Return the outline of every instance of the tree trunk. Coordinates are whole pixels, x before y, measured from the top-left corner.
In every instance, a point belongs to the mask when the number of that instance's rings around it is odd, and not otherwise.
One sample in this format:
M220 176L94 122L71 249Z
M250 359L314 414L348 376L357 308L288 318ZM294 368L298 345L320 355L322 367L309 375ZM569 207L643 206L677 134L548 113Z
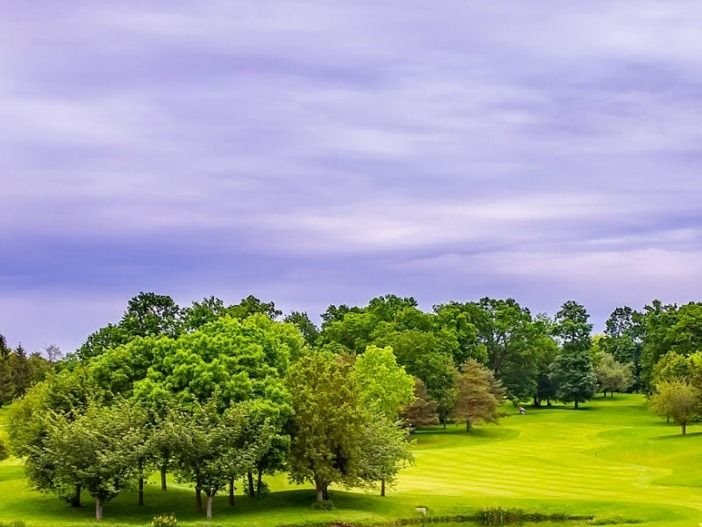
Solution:
M98 521L102 520L103 516L103 499L100 497L96 497L95 502L95 517L97 521Z
M381 480L381 489L380 493L381 497L385 497L386 495L386 483L384 478L382 479Z
M201 514L203 510L202 503L202 491L201 487L197 486L195 490L196 511Z
M235 479L232 475L229 480L229 505L231 506L235 506Z
M138 505L143 507L144 503L144 479L143 474L140 474L140 476L138 482Z
M70 502L72 507L76 508L81 507L81 491L82 489L81 484L75 484L74 494L71 498Z
M685 422L684 421L681 425L682 431L682 435L686 435L686 431L687 423Z
M575 401L575 409L578 409L579 407L579 403L576 399Z
M327 489L327 484L315 478L315 482L316 498L317 503L322 503L328 498Z
M469 419L467 419L466 422L466 432L470 432L472 427L471 423Z
M262 498L262 478L263 472L261 468L257 468L256 494L258 498Z
M252 470L247 472L248 488L248 493L249 497L254 498L255 496L254 482Z
M161 486L161 490L163 491L167 491L167 466L163 464L160 468Z
M213 505L213 496L209 495L207 497L207 504L206 517L209 521L210 520L212 519Z
M611 391L610 392L610 399L613 399L613 393L615 392Z

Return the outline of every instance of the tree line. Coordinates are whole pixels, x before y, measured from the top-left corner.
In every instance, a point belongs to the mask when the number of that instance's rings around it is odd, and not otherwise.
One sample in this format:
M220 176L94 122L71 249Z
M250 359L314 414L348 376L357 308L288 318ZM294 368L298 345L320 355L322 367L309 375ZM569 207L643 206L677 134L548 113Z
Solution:
M25 391L11 408L9 434L13 451L24 458L28 477L36 489L53 492L77 507L84 491L96 501L96 518L101 518L105 502L134 484L141 504L145 477L158 470L164 492L169 472L195 488L195 507L212 517L214 495L227 491L230 505L235 505L235 486L240 483L251 498L266 495L265 475L285 470L293 481L313 484L319 506L329 505L329 485L379 486L382 494L411 459L408 436L414 427L461 421L469 432L475 423L496 421L503 400L540 406L557 400L578 407L600 390L606 393L629 390L663 393L662 381L682 383L676 357L692 365L702 305L666 306L656 301L639 313L627 307L614 310L603 334L593 338L587 310L575 301L566 301L554 317L535 315L514 300L484 298L474 302L449 302L424 313L413 298L388 295L371 299L366 306L331 305L324 313L319 327L302 311L284 315L274 304L250 296L231 306L212 296L182 309L169 296L142 292L130 300L121 320L95 331L78 350L62 360L47 378Z

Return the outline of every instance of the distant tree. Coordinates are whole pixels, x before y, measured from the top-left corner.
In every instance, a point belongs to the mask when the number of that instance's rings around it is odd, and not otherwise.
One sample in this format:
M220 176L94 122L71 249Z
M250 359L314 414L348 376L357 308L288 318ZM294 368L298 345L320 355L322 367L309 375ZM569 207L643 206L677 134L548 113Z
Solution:
M306 343L310 346L316 345L315 344L320 335L319 329L317 327L310 319L306 312L302 312L294 311L285 317L284 321L293 325L296 326L302 335Z
M225 315L227 311L224 303L221 299L211 296L197 302L193 302L191 306L183 309L181 315L181 324L183 331L188 332L197 330L206 324L212 322Z
M32 373L30 368L29 359L25 350L20 344L12 354L10 358L10 367L12 374L12 379L14 387L14 394L17 398L23 396L32 383Z
M641 380L641 358L643 343L644 328L642 324L642 314L627 306L615 308L606 323L605 333L600 343L602 350L612 355L617 362L624 364L632 364L633 387L636 391L640 390Z
M561 343L561 351L551 366L550 378L556 388L556 397L565 403L574 402L576 410L580 403L587 401L593 396L596 386L596 377L593 370L592 357L590 351L592 325L588 323L589 316L583 306L573 301L567 301L556 315L554 330Z
M88 360L102 354L107 350L112 349L127 343L131 337L125 329L120 326L112 324L106 326L97 330L88 336L86 342L79 347L75 354L82 360Z
M634 381L632 371L632 364L623 364L619 362L609 353L604 353L599 362L595 368L595 372L599 388L605 397L608 391L612 397L614 392L624 392L631 386Z
M379 346L389 346L393 349L398 361L406 370L410 374L421 379L425 385L430 397L437 403L437 412L441 423L445 425L454 407L456 394L456 382L457 370L454 364L449 344L441 336L431 332L416 330L405 330L401 331L391 331L375 340Z
M689 382L681 380L659 382L656 386L656 392L650 397L650 406L655 414L671 419L680 426L682 435L686 435L688 423L699 414L700 394Z
M641 363L641 388L650 393L655 383L653 379L653 369L662 356L671 351L670 328L676 324L678 316L678 307L674 305L665 305L658 300L654 300L650 305L645 306L641 319L641 323L643 331L643 339Z
M693 364L688 357L682 355L674 351L670 351L661 357L659 361L654 365L651 377L654 383L657 384L666 381L680 380L691 381L693 374Z
M537 359L536 364L536 387L533 396L533 402L535 407L539 407L544 402L551 407L551 400L556 399L556 387L550 376L552 363L558 355L559 351L558 345L552 337L553 329L553 322L544 315L538 315L534 323L535 329L535 334L531 340L530 345L534 346Z
M473 424L484 422L496 422L498 417L498 408L501 401L500 397L499 386L491 371L474 360L469 360L462 367L457 379L457 385L458 393L453 413L454 417L460 420L464 420L466 424L466 431L470 431Z
M12 350L3 342L0 348L0 406L6 405L12 402L16 389L14 382L14 377L12 367Z
M152 292L141 292L130 300L119 326L124 329L130 337L162 336L161 335L172 337L177 336L180 323L181 309L170 296L157 294Z
M277 309L274 302L264 302L252 295L250 295L241 300L239 304L234 305L227 308L227 313L231 316L242 319L256 314L260 314L264 315L274 321L282 315L282 311Z
M51 363L55 363L61 360L64 355L62 351L58 346L52 344L44 347L44 354L47 360Z
M421 380L415 376L414 401L402 411L401 416L410 427L415 428L439 423L438 422L437 405L429 396L425 386Z

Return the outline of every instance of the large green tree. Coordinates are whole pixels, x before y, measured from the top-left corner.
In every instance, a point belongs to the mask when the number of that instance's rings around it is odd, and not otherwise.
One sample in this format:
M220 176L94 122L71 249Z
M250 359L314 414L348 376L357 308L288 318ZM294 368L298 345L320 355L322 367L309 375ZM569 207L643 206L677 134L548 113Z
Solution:
M555 318L554 332L560 341L561 347L559 354L551 366L551 379L556 388L556 397L563 402L568 403L573 402L576 409L593 396L596 388L596 378L593 368L591 352L591 335L592 325L588 322L589 316L585 308L576 302L569 301L564 303Z
M363 446L364 430L368 420L366 411L362 408L358 391L353 380L353 360L327 351L309 351L302 355L290 368L287 379L287 385L292 395L294 414L292 429L292 440L289 464L290 477L298 483L311 482L315 488L317 501L321 503L328 499L329 484L338 483L352 485L360 482L360 464Z

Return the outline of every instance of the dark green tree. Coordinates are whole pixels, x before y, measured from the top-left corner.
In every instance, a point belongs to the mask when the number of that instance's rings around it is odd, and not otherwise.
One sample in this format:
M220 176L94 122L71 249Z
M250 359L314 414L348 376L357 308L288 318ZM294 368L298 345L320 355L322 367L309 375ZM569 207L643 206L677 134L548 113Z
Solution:
M596 378L593 368L591 352L591 335L592 325L588 322L589 316L583 306L573 301L567 301L555 316L554 332L560 341L561 347L559 354L551 366L551 379L556 388L556 397L563 402L567 403L574 402L576 409L594 395L596 384Z

